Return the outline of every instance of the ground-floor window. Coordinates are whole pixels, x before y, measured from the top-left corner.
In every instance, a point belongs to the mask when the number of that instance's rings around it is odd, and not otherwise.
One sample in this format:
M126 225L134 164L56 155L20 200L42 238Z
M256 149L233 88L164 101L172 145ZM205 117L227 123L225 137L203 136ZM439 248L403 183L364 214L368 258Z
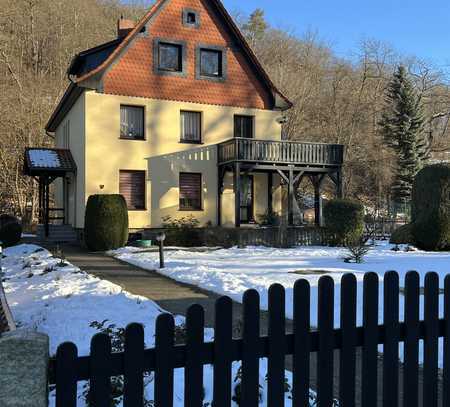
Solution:
M146 210L145 195L145 171L131 170L120 170L119 189L119 193L124 196L129 210Z
M202 179L202 174L198 173L189 173L183 172L179 174L179 206L180 210L202 210L202 195L201 191Z

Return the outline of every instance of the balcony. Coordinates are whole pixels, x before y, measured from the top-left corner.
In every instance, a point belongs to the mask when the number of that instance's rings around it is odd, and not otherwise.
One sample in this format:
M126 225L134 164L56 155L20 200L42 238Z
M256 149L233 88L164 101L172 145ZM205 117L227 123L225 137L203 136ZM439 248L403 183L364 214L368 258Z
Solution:
M335 144L311 143L287 141L277 141L250 139L244 138L234 138L218 144L218 164L222 165L234 162L243 162L263 164L292 165L308 167L340 167L343 163L344 145Z

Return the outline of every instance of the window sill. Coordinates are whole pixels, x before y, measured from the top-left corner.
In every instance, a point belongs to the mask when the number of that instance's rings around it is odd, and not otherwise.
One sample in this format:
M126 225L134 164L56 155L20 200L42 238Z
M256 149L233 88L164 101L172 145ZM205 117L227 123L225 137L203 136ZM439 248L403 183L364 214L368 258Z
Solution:
M180 140L179 143L184 144L193 144L202 145L205 144L201 141L196 141L184 140Z
M198 80L203 80L210 81L214 82L223 83L226 81L226 77L224 76L220 76L220 77L204 75L198 74L196 78Z
M158 75L165 76L185 77L187 76L186 71L176 71L166 70L158 68L155 68L154 72Z
M125 137L121 137L123 136L119 137L120 140L135 141L146 141L146 138L139 138Z
M203 209L196 208L198 209L192 208L179 208L179 211L182 212L202 212L205 210Z

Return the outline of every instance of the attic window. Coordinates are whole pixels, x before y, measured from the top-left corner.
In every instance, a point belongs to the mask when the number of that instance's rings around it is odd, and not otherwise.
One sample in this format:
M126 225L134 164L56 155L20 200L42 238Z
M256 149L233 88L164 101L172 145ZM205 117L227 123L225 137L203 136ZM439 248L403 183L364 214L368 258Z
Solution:
M197 19L196 13L192 12L188 12L187 15L186 19L188 24L196 24L196 17Z
M198 28L200 25L200 17L199 12L196 11L191 9L183 9L182 17L183 23L184 26L189 27Z
M181 45L176 44L160 43L159 48L159 69L161 70L178 72L182 71Z
M203 79L217 81L226 81L227 64L226 51L224 47L205 45L198 45L196 51L196 79Z
M167 40L155 39L154 46L154 68L155 72L161 75L168 75L183 76L185 75L186 61L186 46L185 42Z

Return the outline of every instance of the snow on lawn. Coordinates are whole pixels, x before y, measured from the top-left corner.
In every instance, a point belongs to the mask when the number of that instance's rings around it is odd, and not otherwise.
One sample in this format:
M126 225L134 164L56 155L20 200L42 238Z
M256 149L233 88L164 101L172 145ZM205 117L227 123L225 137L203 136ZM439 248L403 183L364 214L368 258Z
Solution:
M153 347L156 318L163 310L153 302L145 298L133 295L125 291L119 286L86 274L73 265L53 257L50 252L35 245L25 244L5 249L2 264L4 289L14 318L18 326L33 329L47 334L50 338L50 354L55 354L58 345L68 340L76 344L80 355L89 355L90 339L98 331L90 326L91 322L108 320L107 324L114 324L118 327L124 327L133 322L142 323L145 327L145 343L147 347ZM176 369L175 377L174 406L184 406L184 369ZM212 399L212 366L205 366L204 371L205 402ZM262 397L265 398L266 388L265 374L267 370L267 362L264 358L260 363L260 382L262 386ZM85 407L84 398L81 396L85 382L78 385L79 397L79 406ZM146 400L153 400L153 384L146 386ZM213 337L213 330L205 329L205 340L210 341ZM184 317L176 316L176 325L184 324ZM233 363L233 379L239 368L239 364ZM49 405L54 405L55 400L52 392ZM286 393L286 405L289 405L288 393ZM289 372L285 375L292 382Z
M335 302L335 325L339 326L340 280L344 274L350 272L355 273L358 283L358 325L362 323L362 284L364 273L371 271L376 272L380 277L380 295L379 318L382 323L383 308L382 306L383 296L382 277L386 271L395 270L399 273L401 286L403 286L405 274L410 270L419 271L421 278L421 286L423 286L425 273L432 270L439 274L441 287L443 287L444 277L450 270L450 252L430 253L419 251L406 252L402 251L396 252L392 250L393 246L385 242L377 242L377 244L369 253L362 264L345 263L343 259L347 254L346 249L327 247L300 247L288 249L257 247L223 249L209 252L167 251L165 255L165 269L158 270L158 254L130 248L123 248L113 252L113 255L122 260L147 269L154 269L163 274L176 280L195 285L205 289L229 296L235 300L241 302L244 291L252 287L260 293L262 309L267 309L268 299L268 289L272 283L281 283L286 288L286 316L292 319L293 288L295 281L301 278L307 279L311 286L311 324L317 325L317 286L320 276L329 275L334 279L336 285ZM400 314L403 319L403 302L400 298ZM440 312L443 313L443 299L441 294L440 299ZM423 313L423 296L421 296L421 313Z

